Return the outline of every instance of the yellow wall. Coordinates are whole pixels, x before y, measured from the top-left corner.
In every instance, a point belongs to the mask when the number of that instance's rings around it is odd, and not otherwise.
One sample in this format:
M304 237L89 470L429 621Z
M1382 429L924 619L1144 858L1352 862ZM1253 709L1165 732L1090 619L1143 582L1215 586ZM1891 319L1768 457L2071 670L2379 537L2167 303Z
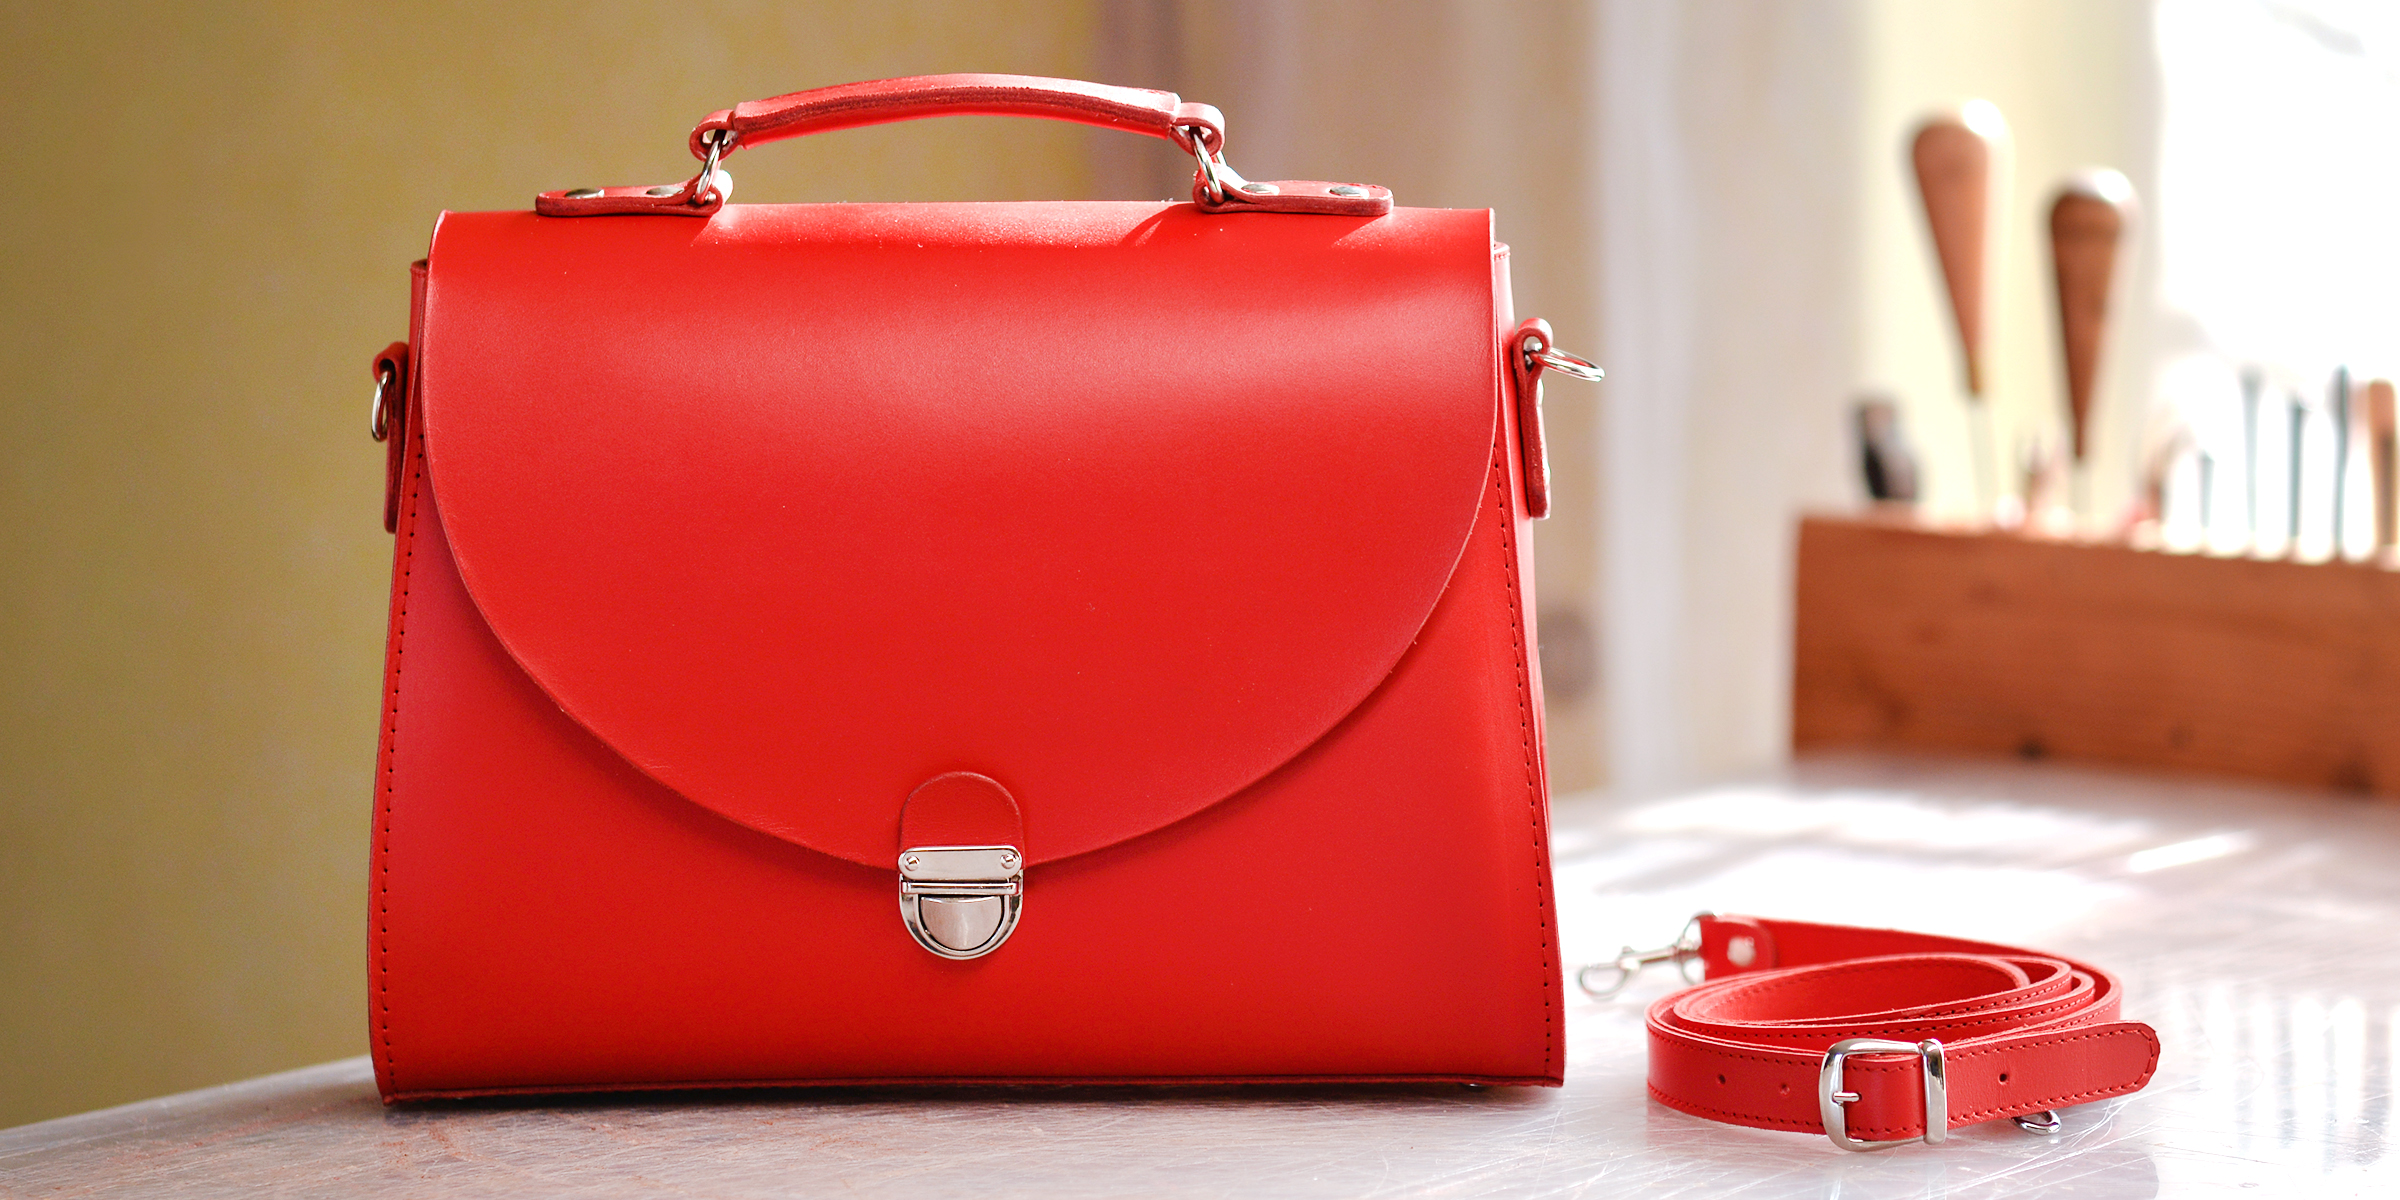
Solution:
M380 525L382 451L364 436L368 356L405 332L407 273L439 209L523 207L543 187L673 181L691 172L683 137L695 119L735 101L851 79L965 69L1087 75L1094 6L1012 0L781 4L691 0L678 4L390 5L349 2L11 6L0 51L11 181L0 331L0 1127L363 1051L365 860L389 543ZM980 119L852 132L750 152L732 162L742 199L1074 198L1092 187L1084 129Z

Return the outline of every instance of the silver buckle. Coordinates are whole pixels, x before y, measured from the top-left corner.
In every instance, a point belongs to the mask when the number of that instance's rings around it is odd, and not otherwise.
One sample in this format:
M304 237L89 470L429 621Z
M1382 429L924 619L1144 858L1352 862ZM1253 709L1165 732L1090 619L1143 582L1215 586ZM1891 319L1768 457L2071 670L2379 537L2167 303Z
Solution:
M1818 1094L1824 1129L1830 1140L1841 1149L1863 1152L1906 1144L1911 1140L1863 1141L1848 1137L1845 1105L1859 1101L1860 1094L1842 1089L1846 1059L1853 1054L1909 1053L1917 1055L1922 1066L1925 1110L1925 1131L1921 1140L1926 1144L1940 1144L1947 1136L1946 1062L1941 1042L1931 1039L1917 1043L1869 1038L1853 1038L1835 1042L1827 1051L1821 1067Z

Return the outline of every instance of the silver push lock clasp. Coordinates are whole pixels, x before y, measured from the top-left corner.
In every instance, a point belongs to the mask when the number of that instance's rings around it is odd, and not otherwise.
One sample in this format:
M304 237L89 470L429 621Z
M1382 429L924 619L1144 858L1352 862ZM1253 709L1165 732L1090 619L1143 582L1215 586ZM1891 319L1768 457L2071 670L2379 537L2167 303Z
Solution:
M972 959L992 952L1007 940L1019 920L1024 890L1022 853L1014 846L919 846L902 851L899 860L899 901L904 924L920 946L935 954L949 959Z

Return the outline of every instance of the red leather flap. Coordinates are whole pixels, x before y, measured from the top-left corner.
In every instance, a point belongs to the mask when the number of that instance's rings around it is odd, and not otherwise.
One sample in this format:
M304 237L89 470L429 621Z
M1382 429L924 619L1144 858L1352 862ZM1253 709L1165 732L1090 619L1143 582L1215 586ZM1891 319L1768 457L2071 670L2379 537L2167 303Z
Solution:
M893 866L902 802L928 778L968 770L999 781L1022 807L1029 861L1057 860L1158 829L1233 794L1317 741L1385 678L1432 609L1470 530L1495 437L1497 355L1488 213L1399 209L1380 219L1201 213L1184 204L1046 204L730 206L703 223L494 213L446 215L433 246L420 383L433 490L467 586L502 643L562 708L626 759L693 801L786 840L881 869Z

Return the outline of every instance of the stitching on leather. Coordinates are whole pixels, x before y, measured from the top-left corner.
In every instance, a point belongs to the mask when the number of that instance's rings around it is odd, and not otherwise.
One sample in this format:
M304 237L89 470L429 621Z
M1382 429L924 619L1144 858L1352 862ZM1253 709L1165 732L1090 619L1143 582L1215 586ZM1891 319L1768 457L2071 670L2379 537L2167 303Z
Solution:
M1874 963L1851 966L1832 966L1811 970L1805 975L1767 980L1706 998L1710 1003L1696 1015L1677 1014L1682 1020L1698 1025L1737 1027L1756 1036L1769 1037L1809 1036L1807 1031L1793 1034L1762 1027L1762 1023L1715 1016L1733 1003L1837 976L1882 972L1909 972L1907 964ZM2027 1008L2003 994L1985 1000L1965 1002L1896 1021L1902 1025L1935 1022L1973 1026L2014 1019L2029 1021L2076 1010L2087 1002L2085 989L2071 989L2065 994ZM1850 1027L1854 1024L1837 1021L1808 1022L1813 1027ZM1949 1019L1979 1012L1994 1014L1979 1020Z
M2116 1084L2073 1092L2012 1101L2008 1103L1956 1114L1959 1124L1972 1124L1997 1117L2098 1100L2137 1092L2154 1073L2159 1053L2159 1044L2154 1038L2146 1038L2150 1051L2141 1079L2131 1084ZM2087 1032L2052 1040L2021 1044L2004 1049L1970 1050L1949 1055L1953 1064L1998 1054L2015 1053L2084 1041L2141 1035L2137 1031L2117 1029ZM1910 1133L1907 1125L1853 1127L1851 1134ZM1878 1067L1860 1064L1861 1072L1881 1074L1916 1071L1913 1064Z
M2151 1049L2140 1081L2031 1100L2015 1100L2006 1105L1959 1114L1960 1122L1970 1124L2000 1116L2079 1102L2084 1102L2137 1092L2155 1072L2161 1047L2155 1039L2145 1039ZM1948 1058L1955 1065L1979 1058L2087 1041L2141 1035L2136 1031L2113 1029L2090 1031L2002 1048L1982 1048L1951 1051ZM1818 1126L1805 1122L1794 1124L1783 1119L1735 1109L1713 1107L1670 1097L1652 1083L1648 1090L1670 1106L1689 1111L1702 1111L1737 1118L1737 1123L1764 1123L1780 1127L1816 1131ZM1794 1069L1791 1063L1766 1056L1706 1048L1710 1061L1730 1060L1757 1063L1771 1068ZM1913 1063L1883 1065L1861 1062L1851 1065L1850 1070L1862 1075L1914 1074L1919 1068ZM1906 1132L1907 1126L1852 1126L1852 1135Z
M1738 1022L1712 1021L1707 1024L1738 1029L1741 1036L1764 1039L1804 1040L1822 1038L1827 1029L1891 1029L1911 1027L1939 1027L1949 1029L1975 1028L1998 1024L2037 1026L2064 1014L2077 1011L2080 1006L2076 1001L2069 1000L2051 1003L2034 1009L1996 1013L1972 1020L1928 1017L1909 1018L1880 1025L1867 1025L1850 1022L1825 1022L1798 1029L1785 1030Z
M2162 1048L2155 1036L2146 1036L2140 1028L2113 1027L2037 1036L2034 1040L1999 1046L1951 1049L1949 1057L1954 1066L1997 1055L2016 1054L2086 1041L2113 1040L2128 1036L2141 1037L2149 1051L2138 1080L2032 1099L2016 1099L2002 1105L1957 1114L1958 1124L1971 1124L2010 1115L2137 1093L2155 1074ZM1647 1084L1650 1094L1668 1107L1691 1113L1759 1127L1818 1132L1819 1125L1750 1111L1706 1105L1664 1092L1654 1083ZM1787 1061L1762 1055L1730 1051L1711 1046L1698 1048L1709 1062L1751 1062L1779 1070L1799 1069ZM1868 1076L1912 1075L1920 1068L1914 1063L1877 1064L1858 1062L1850 1070ZM1903 1125L1851 1126L1852 1136L1872 1138L1896 1134L1914 1136L1923 1131ZM1654 1026L1649 1036L1655 1047L1667 1036ZM2071 1003L2048 1006L2072 1009Z
M1726 1059L1765 1064L1771 1067L1814 1070L1814 1064L1795 1064L1786 1058L1724 1050L1713 1047L1691 1047L1709 1055L1712 1061ZM1654 1030L1651 1035L1653 1042L1664 1042L1674 1045ZM1868 1069L1868 1064L1861 1063L1858 1069ZM1811 1058L1822 1058L1821 1054L1815 1054Z
M1813 983L1824 978L1855 974L1894 973L1912 974L1926 969L1921 965L1909 963L1870 962L1817 967L1789 976L1765 979L1739 988L1731 988L1710 998L1721 1004Z
M2091 1040L2114 1039L2126 1036L2140 1037L2148 1045L2149 1051L2140 1080L2128 1085L2121 1084L2033 1100L2018 1100L2009 1104L1960 1114L1968 1123L1997 1116L2083 1101L2097 1100L2138 1091L2154 1075L2162 1044L2154 1037L2144 1037L2139 1030L2115 1029L2087 1032L2056 1040L2014 1047L2007 1051L1996 1049L1964 1052L1956 1057L1962 1061L1996 1054Z
M1520 718L1520 737L1526 773L1528 814L1531 827L1537 921L1541 933L1538 957L1545 965L1553 955L1549 920L1549 870L1545 856L1539 780L1531 727L1530 673L1523 622L1521 598L1515 585L1516 569L1513 536L1514 513L1507 487L1507 471L1504 455L1510 440L1504 428L1495 433L1492 461L1492 481L1503 555L1500 570L1509 605ZM1544 1074L1551 1077L1557 1050L1557 1002L1550 992L1551 979L1544 969L1541 981L1545 1021Z
M419 499L425 473L422 437L417 437L402 470L408 480L398 524L399 550L397 593L392 613L391 674L385 704L385 722L376 849L377 875L377 913L374 961L376 991L376 1051L383 1060L384 1072L395 1094L400 1091L389 1026L389 866L400 685L404 661L404 644ZM405 426L399 436L410 436Z
M1700 1104L1669 1095L1654 1084L1645 1084L1651 1096L1669 1107L1697 1115L1734 1119L1731 1123L1749 1124L1805 1132L1822 1132L1821 1123L1769 1116Z

